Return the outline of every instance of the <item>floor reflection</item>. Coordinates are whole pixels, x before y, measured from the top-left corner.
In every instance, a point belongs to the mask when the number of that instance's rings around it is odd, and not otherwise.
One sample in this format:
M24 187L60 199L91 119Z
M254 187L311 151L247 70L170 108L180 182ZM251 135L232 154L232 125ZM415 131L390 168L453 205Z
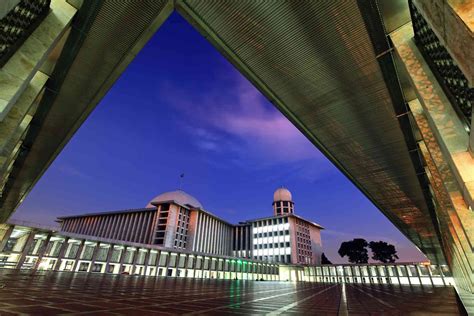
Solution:
M161 278L137 276L61 272L35 272L8 270L0 270L0 283L5 286L0 288L0 315L21 314L97 314L104 315L193 314L261 314L344 315L386 314L393 315L404 315L414 313L453 315L462 314L452 287L395 286L384 285L296 283L284 282L175 278Z

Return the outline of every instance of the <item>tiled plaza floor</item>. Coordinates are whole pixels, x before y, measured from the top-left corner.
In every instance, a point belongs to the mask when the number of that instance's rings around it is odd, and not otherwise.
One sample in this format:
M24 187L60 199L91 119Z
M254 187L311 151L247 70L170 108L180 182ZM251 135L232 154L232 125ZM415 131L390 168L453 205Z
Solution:
M8 270L0 270L0 315L34 314L39 315L73 314L102 315L128 315L205 314L209 315L232 314L245 314L342 315L433 315L457 315L461 314L453 288L449 287L406 287L382 285L350 285L261 281L207 280L175 278L159 278L136 276L93 274L62 272L35 272Z

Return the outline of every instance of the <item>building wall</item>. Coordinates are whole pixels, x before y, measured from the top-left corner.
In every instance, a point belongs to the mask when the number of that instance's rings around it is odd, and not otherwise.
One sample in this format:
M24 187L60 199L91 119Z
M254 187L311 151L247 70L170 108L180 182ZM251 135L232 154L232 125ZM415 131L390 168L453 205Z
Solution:
M321 252L321 243L320 230L311 223L292 215L286 215L245 222L236 225L232 225L200 209L189 208L173 203L162 203L155 208L149 209L140 209L108 214L94 214L85 216L62 218L60 231L116 240L155 245L173 249L179 249L216 255L221 255L275 262L298 264L316 264L320 262Z
M252 239L252 233L253 229L251 224L246 224L242 225L237 225L232 227L232 237L233 235L232 244L232 255L237 257L246 258L252 258L252 252L253 248Z
M154 227L156 220L156 209L136 209L129 212L110 214L95 215L65 218L61 220L60 225L61 231L85 235L90 235L103 238L142 243L151 243Z
M212 254L227 255L231 255L231 247L233 238L232 235L232 225L229 224L205 212L198 210L192 210L190 221L191 228L190 233L190 240L192 241L188 247L189 250Z
M321 257L323 252L321 236L321 230L316 227L312 226L310 226L310 232L311 244L312 256L312 260L311 264L321 264Z
M19 268L23 269L105 273L115 274L124 273L140 275L216 279L244 279L253 280L262 278L266 280L278 280L278 265L264 262L214 255L186 251L178 249L169 249L154 245L145 245L123 241L117 242L100 238L54 231L35 227L4 225L0 227L3 233L0 243L0 268Z
M252 230L253 258L259 260L267 260L271 262L278 262L291 263L290 236L290 224L287 222L290 217L281 217L277 218L273 218L258 220L252 222Z
M290 217L289 220L290 225L291 253L292 264L320 264L321 260L322 250L320 231L318 228L301 219L294 217Z

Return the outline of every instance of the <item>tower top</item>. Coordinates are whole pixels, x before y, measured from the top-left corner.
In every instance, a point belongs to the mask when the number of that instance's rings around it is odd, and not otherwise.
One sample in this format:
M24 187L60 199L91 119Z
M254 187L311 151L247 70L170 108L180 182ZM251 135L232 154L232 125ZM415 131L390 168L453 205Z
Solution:
M287 188L283 187L279 187L274 193L273 200L274 202L281 201L292 201L292 195L290 191Z
M277 216L287 214L293 214L294 212L294 203L292 199L292 194L287 188L281 187L274 192L273 201L273 205L274 215Z

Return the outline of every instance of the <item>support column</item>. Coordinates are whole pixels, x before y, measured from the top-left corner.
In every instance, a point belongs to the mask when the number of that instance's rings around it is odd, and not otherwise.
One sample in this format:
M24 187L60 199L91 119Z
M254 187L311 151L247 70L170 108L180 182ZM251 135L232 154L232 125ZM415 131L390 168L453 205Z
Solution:
M131 265L132 265L131 272L131 274L134 274L135 272L136 267L137 263L138 256L139 254L139 249L141 249L137 247L134 249L136 249L133 253L133 257ZM133 236L132 237L133 239Z
M37 270L41 260L42 260L43 257L49 243L50 239L52 235L50 234L48 234L43 245L38 250L38 258L33 268L35 270Z
M114 244L110 244L110 246L106 257L105 268L105 273L108 273L108 270L111 258L113 254L114 250Z
M398 280L398 284L401 285L400 274L398 270L398 266L396 265L394 265L395 272Z
M6 231L3 237L0 241L0 252L2 252L8 241L14 229L14 226L12 225L10 225Z
M82 240L76 255L74 259L75 259L75 261L72 268L72 271L75 272L78 265L79 259L80 261L81 254L83 250L85 244L85 240Z
M16 268L21 269L22 266L25 260L29 250L34 242L34 237L36 233L36 230L32 230L28 238L22 251Z
M53 269L53 271L59 271L60 265L66 251L69 245L68 243L69 239L69 237L65 237L64 241L59 252L56 263Z
M91 260L90 269L91 270L92 270L96 260L98 252L99 252L100 248L100 242L96 242L96 246L94 248L92 256L90 262Z
M410 286L412 285L410 273L409 269L407 265L404 265L408 280Z
M125 260L125 256L128 248L127 246L123 246L123 248L119 263L119 274L122 273L122 268Z
M419 280L420 285L424 285L422 283L420 270L418 266L418 265L415 264L415 266L414 264L415 270L417 274L417 276Z
M144 267L144 275L147 275L147 270L149 265L148 264L149 256L150 258L151 249L145 249L147 250L145 256L143 265Z

